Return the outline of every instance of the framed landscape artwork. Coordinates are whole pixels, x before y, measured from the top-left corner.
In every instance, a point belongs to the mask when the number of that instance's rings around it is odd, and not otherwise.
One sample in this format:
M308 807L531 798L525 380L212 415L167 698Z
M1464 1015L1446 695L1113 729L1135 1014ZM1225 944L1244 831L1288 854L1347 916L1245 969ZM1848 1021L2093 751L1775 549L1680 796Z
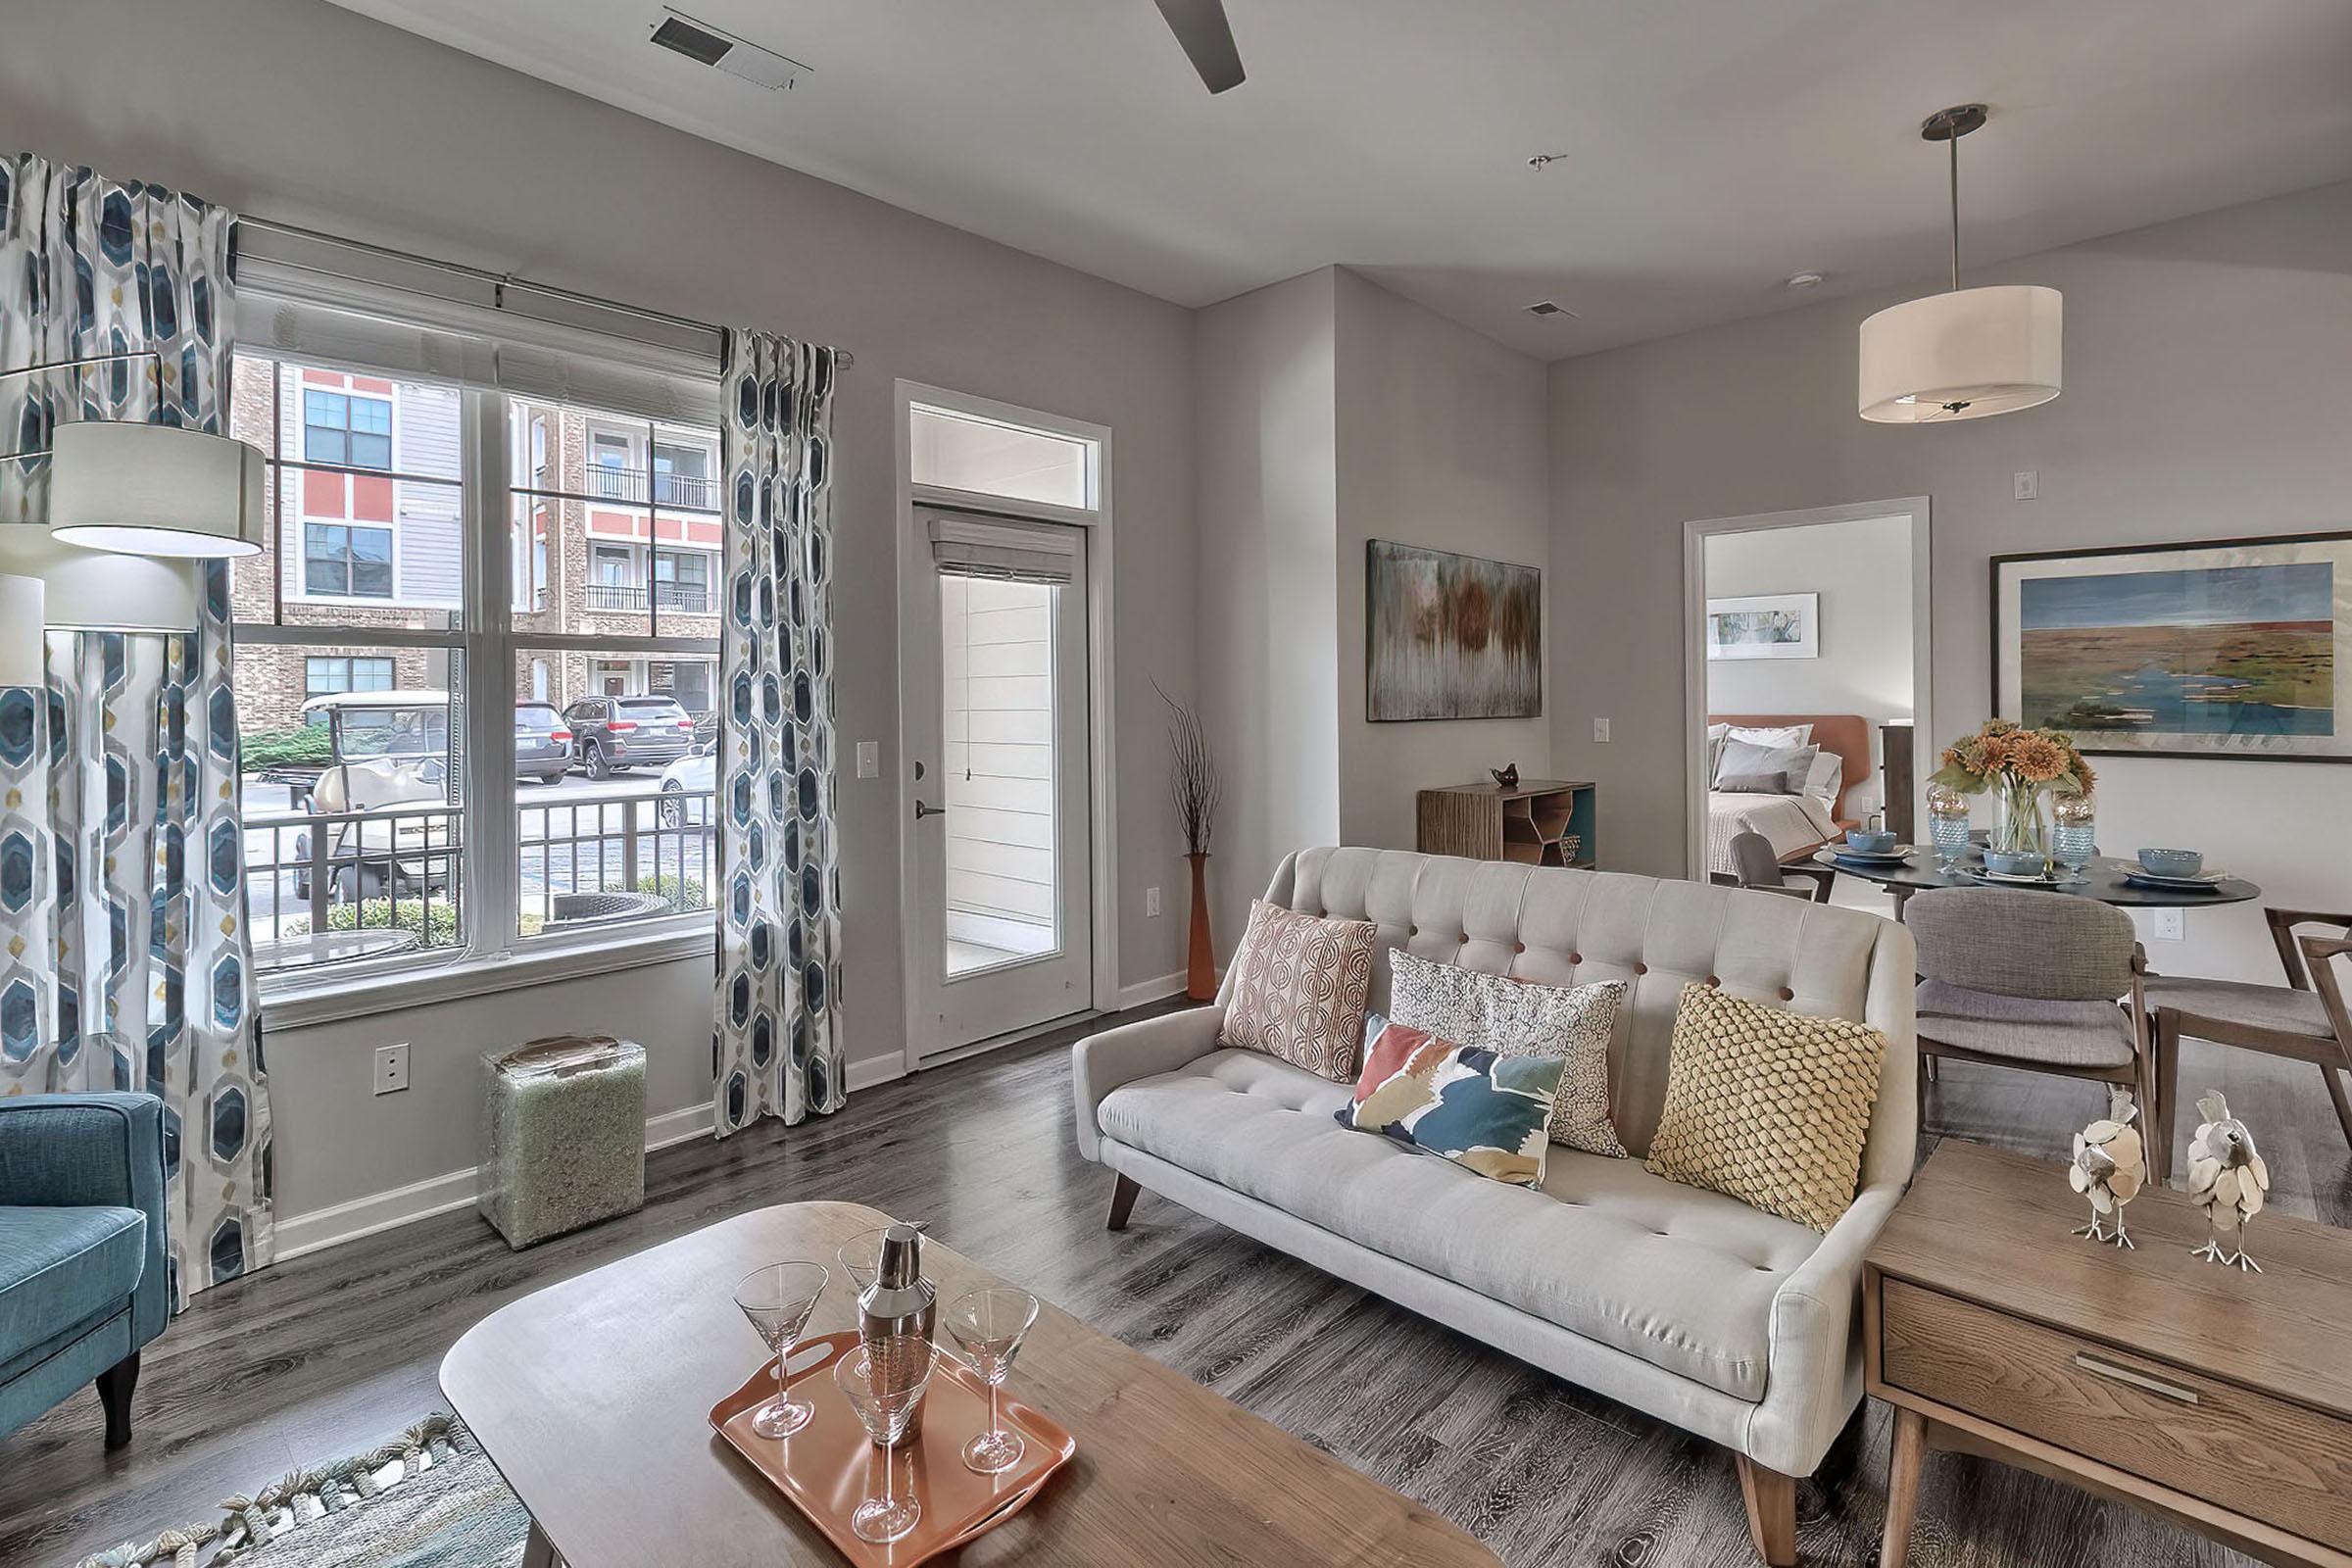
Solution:
M1539 716L1542 712L1542 573L1533 567L1376 540L1367 543L1366 596L1366 718L1373 721Z
M2031 725L2065 729L2085 753L2348 761L2352 753L2352 531L1994 558L1992 562L1993 681L1997 713Z
M1819 613L1817 593L1802 592L1709 599L1706 608L1706 656L1709 661L1771 659L1819 659Z

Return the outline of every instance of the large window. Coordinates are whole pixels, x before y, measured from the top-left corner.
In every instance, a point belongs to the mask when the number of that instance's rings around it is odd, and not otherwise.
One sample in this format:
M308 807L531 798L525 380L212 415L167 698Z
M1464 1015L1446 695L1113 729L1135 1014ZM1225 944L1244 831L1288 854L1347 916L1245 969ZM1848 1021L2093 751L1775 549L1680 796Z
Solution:
M713 584L721 531L708 475L716 468L716 433L355 366L240 354L232 382L231 430L266 451L270 521L264 552L232 564L235 678L243 732L245 846L258 968L266 978L339 969L347 973L601 943L710 908L716 848L710 809L717 644Z

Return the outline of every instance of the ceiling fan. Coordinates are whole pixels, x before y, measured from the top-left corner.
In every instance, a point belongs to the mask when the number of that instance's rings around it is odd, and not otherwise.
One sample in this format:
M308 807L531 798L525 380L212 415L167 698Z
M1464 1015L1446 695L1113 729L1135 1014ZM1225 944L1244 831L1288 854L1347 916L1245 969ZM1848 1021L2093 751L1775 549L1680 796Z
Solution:
M1222 93L1247 79L1221 0L1154 0L1160 12L1210 93Z

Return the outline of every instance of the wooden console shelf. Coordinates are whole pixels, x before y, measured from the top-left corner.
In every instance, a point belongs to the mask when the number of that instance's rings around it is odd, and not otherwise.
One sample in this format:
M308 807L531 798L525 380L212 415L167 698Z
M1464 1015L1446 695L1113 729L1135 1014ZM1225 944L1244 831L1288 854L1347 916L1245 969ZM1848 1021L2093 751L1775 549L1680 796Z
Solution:
M1420 853L1591 869L1595 866L1596 787L1592 782L1525 780L1510 790L1489 783L1422 790L1417 797L1417 849Z

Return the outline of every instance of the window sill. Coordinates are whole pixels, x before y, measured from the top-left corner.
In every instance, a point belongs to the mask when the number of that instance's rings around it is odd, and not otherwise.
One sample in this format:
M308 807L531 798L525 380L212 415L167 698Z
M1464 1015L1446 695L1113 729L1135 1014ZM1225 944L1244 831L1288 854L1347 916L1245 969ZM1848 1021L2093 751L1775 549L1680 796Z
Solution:
M266 1031L302 1028L683 959L712 958L715 941L714 918L596 942L531 947L495 956L457 959L440 966L416 966L370 973L263 983L261 997L262 1023Z

